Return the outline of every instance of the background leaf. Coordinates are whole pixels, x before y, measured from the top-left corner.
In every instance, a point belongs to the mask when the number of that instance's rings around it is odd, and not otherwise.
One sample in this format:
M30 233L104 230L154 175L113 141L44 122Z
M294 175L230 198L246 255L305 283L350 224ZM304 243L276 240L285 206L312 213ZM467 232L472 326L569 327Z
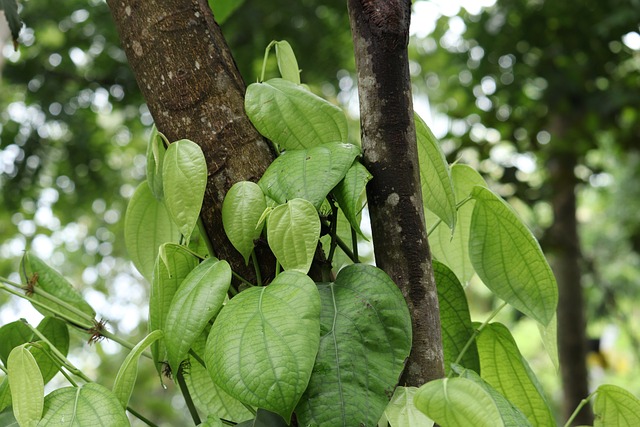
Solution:
M223 202L222 209L222 221L225 232L230 241L236 249L244 258L247 264L254 247L254 241L260 237L262 230L262 225L259 226L259 221L267 206L265 196L261 189L257 184L247 181L243 181L234 184L227 193Z
M245 0L208 0L209 5L213 11L215 20L219 25L223 24L231 14L243 4Z
M170 144L165 154L162 174L165 203L171 217L188 244L192 232L199 217L207 181L207 167L203 152L197 144L189 140L183 139Z
M277 144L281 150L291 150L315 147L321 144L331 142L347 142L347 122L343 111L338 107L315 95L301 86L289 81L275 78L261 83L252 83L247 89L245 100L245 109L250 120L260 133Z
M626 390L614 385L602 385L598 387L594 403L594 412L595 418L594 427L634 427L640 425L640 400L636 397Z
M18 13L18 5L16 0L0 0L0 10L4 11L4 15L9 27L13 41L14 47L17 50L19 34L23 24Z
M212 378L218 386L237 399L253 406L263 408L281 415L288 422L295 406L307 386L318 348L320 333L320 299L314 282L307 275L294 271L284 271L268 286L247 289L230 300L220 312L213 325L206 346L205 363Z
M279 206L272 210L267 220L267 238L269 246L279 262L285 270L298 271L305 274L309 271L319 240L321 226L317 211L311 203L303 199L292 199L288 203Z
M485 187L475 187L472 192L472 197L476 200L472 216L469 246L469 255L476 272L488 288L493 291L496 295L527 315L544 325L548 325L555 314L558 300L558 291L556 281L537 241L508 204Z
M365 264L354 264L344 268L339 272L335 282L319 285L322 302L320 347L309 385L296 409L300 425L355 426L363 425L374 426L382 415L392 394L411 348L411 320L405 300L398 288L382 270Z
M36 361L33 356L26 347L28 344L22 344L12 350L8 358L7 366L9 383L11 391L13 410L14 416L20 425L26 427L35 427L42 416L44 403L44 382Z
M146 280L151 283L153 271L159 248L165 242L178 242L180 238L180 232L177 226L173 222L165 206L154 197L148 184L145 180L137 188L128 205L125 216L124 234L127 251L135 267Z

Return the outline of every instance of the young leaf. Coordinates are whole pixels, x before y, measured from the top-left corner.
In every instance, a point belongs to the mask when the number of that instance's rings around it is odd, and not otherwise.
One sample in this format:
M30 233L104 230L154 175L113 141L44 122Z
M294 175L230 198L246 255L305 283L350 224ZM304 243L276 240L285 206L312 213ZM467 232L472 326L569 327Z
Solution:
M126 248L135 267L150 284L152 278L154 266L160 245L167 242L177 242L180 238L180 232L177 226L173 222L165 206L154 197L149 186L145 181L138 186L128 205L125 216L124 232Z
M215 258L208 258L192 270L183 281L177 290L169 308L165 324L165 339L169 364L176 373L181 363L186 357L189 350L210 320L216 316L222 307L231 282L232 272L229 264L225 261L220 261Z
M296 58L290 44L286 41L279 41L275 43L275 49L278 67L282 78L296 84L300 84L300 72Z
M482 378L516 406L528 419L535 426L551 426L556 424L548 404L534 375L527 363L520 353L509 331L504 325L497 323L491 323L485 327L477 337L477 342L480 359Z
M248 263L250 255L254 248L254 241L260 237L263 228L260 222L261 217L267 206L264 194L259 186L253 182L245 181L234 184L228 191L223 202L222 209L222 221L225 232L230 241L236 249L244 258L246 263Z
M456 223L456 200L450 170L445 156L437 140L426 124L418 114L414 114L420 170L420 178L424 207L437 215L453 231Z
M258 183L265 194L280 204L284 204L289 200L296 198L307 199L319 210L327 195L345 176L353 163L354 159L360 154L360 149L352 144L338 143L328 143L311 149L299 150L291 150L284 153L273 162L265 172Z
M437 285L438 299L439 300L443 347L446 375L450 373L452 363L456 361L462 350L474 334L465 292L454 273L446 265L434 260L433 264L434 274ZM459 363L468 368L480 373L480 365L476 343L472 341Z
M119 400L111 391L96 383L89 383L79 387L67 387L58 389L50 393L44 400L44 415L37 427L80 426L130 426L129 421ZM60 420L64 420L62 425Z
M22 344L12 350L9 356L7 365L9 384L11 391L12 403L14 416L21 426L30 427L35 427L42 417L44 402L44 382L36 361L32 354L26 348L27 344Z
M450 228L443 223L437 226L429 237L429 242L434 255L437 259L447 265L456 275L462 284L466 284L471 278L475 272L471 263L468 250L471 219L475 201L469 200L458 209L456 226L452 235ZM472 168L463 164L457 164L451 167L451 173L457 204L469 196L475 185L486 186L484 179ZM428 227L432 227L438 220L436 215L427 210L425 214Z
M558 291L556 281L537 241L508 204L485 187L475 187L471 193L476 202L473 210L469 246L469 256L476 271L486 286L498 296L520 311L544 325L548 325L555 313L558 299Z
M166 207L173 221L178 227L181 233L188 242L199 217L207 181L207 165L201 148L195 143L189 140L183 139L170 144L164 157L162 176Z
M594 412L595 418L594 427L607 427L611 426L622 427L634 427L640 425L640 400L626 390L614 385L602 385L598 387L594 403Z
M415 406L438 424L449 427L505 427L494 401L485 389L471 380L464 378L446 378L431 381L419 388L413 399Z
M315 284L307 275L294 271L283 271L269 286L249 288L232 298L220 312L212 327L206 344L205 363L214 382L229 394L242 402L274 412L282 416L288 422L295 406L307 386L318 349L320 334L320 298Z
M358 162L354 162L347 172L342 181L334 188L332 192L344 214L353 228L360 236L364 237L360 228L360 213L363 207L365 196L365 190L367 182L373 177L364 166Z
M402 427L413 426L430 427L435 423L427 417L424 413L416 408L413 402L414 396L418 389L415 387L397 387L392 397L384 412L388 423L392 427Z
M161 247L157 259L150 291L149 310L149 319L148 323L149 331L153 331L157 329L164 330L168 311L174 296L179 286L185 278L198 264L198 259L193 256L191 252L179 245L168 243ZM159 373L162 367L160 362L166 361L166 349L163 339L152 344L152 354L155 365Z
M335 282L318 285L322 301L321 324L321 343L310 382L296 409L296 414L301 425L353 426L365 425L374 426L382 415L403 368L410 351L412 338L410 315L404 297L392 280L381 269L363 264L354 264L344 268L339 272Z
M21 262L21 266L20 270L24 283L33 284L34 288L39 288L46 292L71 305L91 318L95 317L95 312L92 308L83 298L77 290L58 272L46 264L36 256L25 252ZM88 328L92 326L89 321L59 304L51 301L35 292L31 297L35 301L42 302L52 309L64 315L77 324ZM45 316L55 315L56 314L37 305L33 306Z
M123 408L126 408L133 390L137 376L138 370L138 362L141 355L149 346L162 337L163 333L159 330L155 330L150 333L137 344L130 352L119 369L114 381L112 391L121 404Z
M152 128L149 142L147 146L146 159L146 171L147 183L153 195L160 201L162 200L164 195L163 193L162 170L165 153L166 149L164 145L164 141L154 124Z
M245 100L245 109L249 118L258 131L267 138L279 145L281 150L294 150L313 147L330 142L347 141L347 123L345 115L340 108L313 94L299 85L283 79L272 79L265 82L251 84L247 89Z
M321 226L317 211L311 203L303 199L297 198L277 207L271 212L267 220L267 239L270 247L277 259L285 270L299 271L305 274L309 271L320 236Z

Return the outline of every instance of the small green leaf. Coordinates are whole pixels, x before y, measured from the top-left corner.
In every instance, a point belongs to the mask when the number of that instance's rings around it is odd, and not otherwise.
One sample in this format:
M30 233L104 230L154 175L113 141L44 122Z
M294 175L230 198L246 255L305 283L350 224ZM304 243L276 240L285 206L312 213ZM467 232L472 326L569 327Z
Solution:
M143 352L152 344L163 336L162 330L155 330L150 333L137 344L130 352L119 369L114 381L112 390L117 399L119 400L123 408L127 407L130 398L136 381L138 370L138 361Z
M183 139L170 144L165 154L162 175L166 207L173 221L178 227L181 233L188 242L199 217L207 181L207 164L201 148L195 143L189 140Z
M165 326L165 339L169 362L174 372L177 372L181 362L186 358L189 350L210 320L216 316L222 307L228 290L231 283L232 273L230 266L226 261L220 261L215 258L208 258L192 270L182 282L176 292L168 311Z
M33 337L33 333L25 323L19 320L3 325L0 329L0 359L5 366L8 360L9 355L14 348L22 344L32 341Z
M431 381L419 388L413 399L415 406L438 424L447 427L505 427L494 401L485 389L471 380L459 377L457 378L448 378Z
M160 245L167 242L177 242L180 238L180 232L177 226L173 222L164 204L156 199L152 193L150 187L145 181L138 186L126 209L124 231L126 248L135 267L150 284L152 278L154 266Z
M337 202L354 230L364 238L360 226L360 213L364 206L365 196L365 189L368 181L373 177L364 166L358 162L354 162L347 172L342 181L336 186L332 192L335 197Z
M435 257L449 267L456 275L462 284L466 284L471 278L475 272L471 263L468 250L471 220L475 201L470 199L458 209L456 226L452 236L450 228L441 222L429 236L429 243ZM451 167L451 174L457 202L458 203L470 196L472 189L477 185L486 186L484 179L472 168L463 164L457 164ZM436 215L427 210L425 214L429 229L439 220Z
M95 312L90 305L86 302L78 291L58 272L46 264L40 259L34 255L25 252L21 262L21 272L23 283L29 283L42 290L73 306L78 310L84 313L89 317L94 318ZM57 312L62 314L77 324L88 328L93 325L84 318L60 304L50 301L37 293L31 294L31 298L44 304ZM45 316L56 315L53 312L34 304L34 307Z
M456 361L468 341L473 337L474 331L471 320L465 292L454 273L445 265L437 261L433 261L434 274L437 285L441 324L446 376L450 373L452 363ZM471 344L467 349L459 363L465 367L480 373L480 364L476 344L473 340Z
M0 383L0 414L3 410L11 405L11 392L9 386L9 380L5 375Z
M147 183L153 195L160 201L162 200L164 195L163 193L162 170L164 158L166 150L163 137L157 130L157 129L154 123L151 131L151 135L147 146L146 159L146 171Z
M482 378L516 406L528 419L535 426L552 426L556 424L548 404L534 375L527 363L520 353L514 340L509 331L504 325L497 323L491 323L482 329L477 338L477 342L480 359Z
M420 178L424 207L433 212L448 225L450 229L454 230L456 222L456 201L450 169L445 156L437 140L426 124L418 114L414 114L420 170Z
M265 194L280 204L284 204L289 200L296 198L307 199L319 210L329 192L342 181L353 163L354 159L360 154L360 149L352 144L338 143L328 143L320 146L304 150L291 150L284 153L271 164L258 183Z
M422 412L418 410L413 403L414 396L418 389L415 387L396 387L394 394L384 412L388 423L392 427L430 427L435 423Z
M640 425L640 400L632 394L626 390L614 385L602 385L598 387L594 403L594 412L595 418L594 427L635 427Z
M300 84L300 72L296 58L292 48L287 41L279 41L275 43L275 49L278 67L282 78L296 84Z
M320 236L321 226L317 211L311 203L303 199L293 199L285 204L279 206L272 210L267 220L267 238L269 246L280 263L285 270L299 271L305 274L309 271Z
M18 13L18 5L16 0L0 0L0 10L4 11L4 15L9 27L13 41L14 47L17 50L19 34L23 24Z
M228 17L232 15L234 11L240 7L244 2L244 0L208 0L209 5L213 11L215 20L220 26L226 21Z
M309 384L296 409L296 414L301 425L354 426L375 426L382 415L396 385L410 351L412 338L410 313L401 292L385 272L375 267L363 264L353 264L340 270L335 282L318 285L322 301L320 348Z
M120 427L129 426L129 421L117 397L105 387L95 383L89 383L79 387L67 387L58 389L47 395L44 401L44 415L37 427L84 426L107 427L116 426Z
M289 81L281 79L272 79L265 82L251 84L247 89L245 100L245 109L249 118L258 131L267 138L279 145L281 150L294 150L313 147L330 142L347 141L347 123L345 115L340 108L313 94L301 86Z
M556 281L537 241L508 204L485 187L473 187L472 196L476 202L473 210L469 246L469 256L476 271L486 286L498 296L520 311L544 325L548 325L555 314L558 298L558 291Z
M250 255L254 248L254 241L260 237L262 231L263 225L260 221L263 213L267 207L264 194L259 186L253 182L243 181L233 185L227 193L223 202L222 209L222 220L225 231L230 241L236 249L244 258L246 263L248 263Z
M289 421L294 408L307 386L317 352L320 338L320 298L315 284L307 275L294 271L283 271L269 286L249 288L232 298L220 312L211 329L206 346L205 363L214 382L233 397L250 405L277 413Z
M161 246L157 259L150 291L149 310L149 319L148 323L149 331L153 331L157 329L164 330L168 311L174 296L179 286L186 277L198 264L198 259L183 246L167 243ZM167 361L164 340L159 340L152 344L152 354L155 365L159 373L162 369L161 362Z
M9 384L11 391L12 403L14 416L20 425L26 427L36 426L42 417L44 402L44 382L39 368L35 359L31 352L24 347L31 344L22 344L12 350L9 356L7 365Z

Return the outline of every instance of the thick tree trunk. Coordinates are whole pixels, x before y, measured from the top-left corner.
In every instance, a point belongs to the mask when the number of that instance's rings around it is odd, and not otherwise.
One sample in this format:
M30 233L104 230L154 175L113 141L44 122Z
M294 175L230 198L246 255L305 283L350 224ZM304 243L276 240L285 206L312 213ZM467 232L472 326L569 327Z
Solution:
M245 85L206 0L108 0L127 58L158 129L171 141L188 138L200 145L206 157L209 176L201 217L217 256L230 262L234 270L251 281L255 276L253 269L245 266L242 258L226 238L221 221L221 206L224 196L231 185L240 180L258 180L274 157L269 145L251 124L244 112ZM270 267L275 263L270 261L260 263Z
M357 66L364 163L374 177L367 187L368 201L377 265L388 273L403 292L412 316L413 347L401 381L405 385L418 386L444 375L438 300L425 224L420 182L407 50L411 0L349 0L348 5Z
M576 179L573 171L578 162L574 153L566 152L552 155L549 161L549 169L554 219L548 238L549 247L552 257L551 264L557 279L559 290L559 300L557 313L559 357L564 396L563 407L564 416L568 418L578 405L589 393L586 360L587 352L585 330L584 301L581 282L580 259L581 255L576 216ZM591 425L593 421L593 413L587 404L574 421L574 425Z

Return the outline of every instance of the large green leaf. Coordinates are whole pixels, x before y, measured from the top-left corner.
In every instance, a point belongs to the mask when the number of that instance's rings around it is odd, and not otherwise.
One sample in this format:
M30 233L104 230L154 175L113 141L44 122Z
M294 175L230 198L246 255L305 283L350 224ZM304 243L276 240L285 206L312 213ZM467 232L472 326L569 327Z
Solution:
M382 415L392 394L410 351L412 338L410 314L402 294L390 278L380 269L366 264L354 264L341 269L334 283L319 285L322 302L320 347L309 385L296 409L296 414L301 425L353 426L365 425L374 426Z
M306 274L310 268L320 236L321 226L317 211L311 203L303 199L293 199L285 204L277 207L271 211L267 220L267 240L272 251L284 269L302 272Z
M434 274L437 285L442 335L445 369L447 376L451 370L451 364L455 362L468 341L472 339L474 331L471 320L465 292L454 273L445 265L437 261L433 261ZM476 344L473 340L458 363L467 368L480 372L480 364Z
M146 171L147 183L152 193L158 200L162 200L164 196L162 177L162 167L166 150L163 137L161 135L154 124L152 128L146 154Z
M300 84L300 70L294 53L289 43L283 40L275 43L275 48L278 67L282 78L296 84Z
M267 206L264 194L259 186L253 182L243 181L233 185L227 193L223 202L222 209L222 221L225 232L230 241L236 249L244 258L247 264L254 247L254 241L260 237L263 224L259 224L261 217Z
M195 143L189 140L183 139L170 144L165 154L162 173L163 187L166 207L173 221L188 242L199 217L207 181L207 165L201 148Z
M424 121L418 115L414 113L420 171L420 178L424 207L434 213L453 230L456 223L456 199L451 174L447 160L437 140Z
M448 226L441 222L429 236L429 242L434 255L437 259L447 265L456 275L462 284L466 284L471 278L475 272L471 263L468 250L471 219L475 200L469 200L458 209L456 226L453 234ZM451 167L451 173L457 204L468 197L475 185L486 185L484 179L471 167L462 164L458 164ZM428 227L432 227L440 219L428 209L425 213Z
M340 108L313 94L301 86L283 79L272 79L265 82L251 84L247 89L245 100L245 108L248 116L258 131L263 135L280 146L281 150L291 150L314 147L324 143L342 141L347 141L347 123L345 115Z
M294 408L307 386L318 348L320 336L320 299L315 283L306 275L293 271L285 271L277 276L269 286L249 288L232 298L220 312L211 329L206 347L205 362L209 372L215 383L233 397L250 405L277 413L289 421Z
M528 228L524 225L510 206L503 200L484 187L473 187L472 196L476 202L473 210L470 233L469 254L472 263L479 276L488 288L492 290L496 295L527 315L547 326L555 314L558 298L558 291L556 281L537 241Z
M152 344L163 336L162 330L155 330L150 333L137 344L132 349L123 362L116 375L112 389L114 394L118 399L124 408L126 408L132 393L138 373L138 361L143 352Z
M44 403L44 415L37 427L83 427L87 426L102 427L122 427L131 425L118 399L111 391L96 383L89 383L79 387L67 387L58 389L46 396Z
M499 411L490 395L483 387L468 379L457 377L431 381L419 388L413 399L415 406L438 424L444 427L504 427Z
M176 291L168 311L165 324L165 340L169 362L174 372L178 370L180 364L186 357L192 345L201 334L210 320L216 316L222 307L228 290L231 283L232 273L230 266L226 261L220 261L213 257L205 260L190 272Z
M598 387L594 403L594 410L595 418L594 427L636 427L640 425L640 400L632 394L626 390L614 385L602 385Z
M177 242L180 238L180 232L177 226L173 222L165 206L154 197L146 180L138 186L128 205L126 212L124 230L126 248L134 265L140 273L147 281L151 282L155 263L159 248L165 242Z
M213 11L215 20L219 25L223 24L230 15L238 8L243 4L245 0L208 0L209 5Z
M477 342L480 359L482 378L504 396L522 412L534 426L552 426L556 424L548 404L534 375L527 363L520 353L514 340L509 331L504 325L497 323L491 323L482 329L477 338Z
M36 361L32 354L26 347L28 344L22 344L12 350L8 358L7 366L9 383L11 391L13 410L14 416L20 425L26 427L35 427L42 416L44 403L44 382Z
M363 208L365 197L365 190L367 182L373 177L364 166L358 162L354 162L347 172L342 181L336 186L332 192L344 214L353 228L363 237L364 237L360 228L360 213Z
M434 423L421 411L415 407L413 400L418 388L414 387L397 387L391 399L384 412L385 416L390 427L431 427Z
M78 291L58 272L46 264L36 256L25 252L22 260L20 269L23 281L56 297L66 303L71 305L91 318L95 318L95 312L91 306L86 302ZM92 326L91 322L60 304L50 301L43 296L36 293L32 293L31 298L46 305L58 313L62 314L75 323L88 328ZM35 304L34 307L45 316L56 314Z
M360 149L352 144L340 143L328 143L317 147L301 150L291 150L284 153L271 164L258 183L266 195L281 204L295 198L302 198L308 200L319 210L328 193L342 180L353 163L354 159L360 154Z
M153 331L157 329L164 330L167 314L175 293L182 282L187 276L198 264L198 259L183 246L167 243L161 247L157 258L150 292L149 309L149 319L148 323L149 331ZM165 341L160 339L152 344L152 354L155 366L160 373L161 367L161 362L167 361Z

